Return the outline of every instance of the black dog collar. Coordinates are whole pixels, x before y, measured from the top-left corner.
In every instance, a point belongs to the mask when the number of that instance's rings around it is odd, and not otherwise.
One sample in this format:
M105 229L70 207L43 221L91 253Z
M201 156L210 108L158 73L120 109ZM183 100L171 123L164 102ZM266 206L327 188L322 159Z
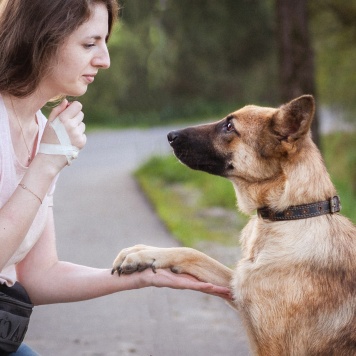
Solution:
M333 214L340 211L341 207L340 200L338 196L334 196L328 200L319 202L301 205L293 206L288 207L287 209L281 212L276 212L269 208L265 207L257 209L258 216L272 221L295 220L300 219L304 219L318 216L326 214Z

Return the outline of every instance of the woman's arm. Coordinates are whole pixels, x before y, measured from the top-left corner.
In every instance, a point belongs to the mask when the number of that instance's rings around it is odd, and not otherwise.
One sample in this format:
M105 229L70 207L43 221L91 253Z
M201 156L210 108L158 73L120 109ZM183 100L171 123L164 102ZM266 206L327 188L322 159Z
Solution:
M42 236L23 261L17 265L17 271L19 282L23 284L28 292L33 303L37 305L44 304L80 301L106 295L120 291L148 287L148 286L165 287L180 289L191 289L218 296L231 300L229 289L198 281L194 277L187 275L178 275L166 270L158 269L156 274L149 270L124 276L111 275L111 269L100 269L82 266L66 262L59 261L56 252L53 213L50 208L48 220Z
M37 213L41 203L55 177L65 165L67 161L65 156L59 155L55 155L51 156L43 154L37 154L34 158L21 181L22 186L18 186L6 204L0 210L0 272L4 267L20 245L25 237ZM53 109L49 117L49 121L53 120L60 115L62 120L66 126L74 125L75 127L69 130L71 141L80 148L84 146L86 138L82 129L78 127L82 120L81 111L82 105L77 102L65 110L68 103L65 99L60 105ZM41 142L54 143L58 143L58 140L52 128L47 125L44 132Z
M44 157L35 157L21 183L28 188L18 186L13 194L8 201L0 210L0 247L0 271L15 252L22 242L28 231L37 213L41 203L39 199L43 200L46 193L57 172L49 166L43 163Z

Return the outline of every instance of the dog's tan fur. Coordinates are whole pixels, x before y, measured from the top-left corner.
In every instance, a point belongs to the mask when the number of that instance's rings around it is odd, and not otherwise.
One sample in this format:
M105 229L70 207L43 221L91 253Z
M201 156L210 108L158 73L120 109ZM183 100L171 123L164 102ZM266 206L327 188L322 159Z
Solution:
M189 273L204 281L231 287L235 298L234 304L242 316L253 352L257 355L330 355L345 356L356 355L356 228L349 220L339 214L329 214L300 220L273 222L253 215L241 235L243 257L233 271L199 251L187 248L159 248L139 246L123 250L114 262L114 268L123 273L130 273L150 267L169 268L178 273ZM179 138L183 142L179 148L171 135L172 145L178 158L192 168L224 176L232 181L236 192L239 208L247 214L252 214L257 208L268 207L276 211L282 211L292 205L306 204L329 199L336 194L319 152L311 139L310 127L314 112L314 99L310 96L302 96L276 109L253 106L246 106L217 123L185 129L178 132Z

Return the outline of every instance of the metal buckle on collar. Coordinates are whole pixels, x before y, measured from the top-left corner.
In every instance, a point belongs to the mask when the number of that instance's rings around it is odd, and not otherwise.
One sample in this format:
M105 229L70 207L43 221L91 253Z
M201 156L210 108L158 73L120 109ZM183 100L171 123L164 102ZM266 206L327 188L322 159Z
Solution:
M333 214L340 211L341 209L340 199L339 196L335 196L331 198L330 199L330 210L331 214Z

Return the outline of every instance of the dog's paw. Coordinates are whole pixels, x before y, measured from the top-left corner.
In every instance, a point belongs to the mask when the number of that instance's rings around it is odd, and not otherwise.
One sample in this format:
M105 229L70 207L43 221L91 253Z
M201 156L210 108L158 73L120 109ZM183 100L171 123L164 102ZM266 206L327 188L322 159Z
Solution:
M113 275L116 271L120 277L121 274L129 274L133 273L137 271L139 272L144 270L150 267L154 273L155 271L155 264L154 266L155 259L144 253L151 247L143 245L137 245L132 247L128 248L122 250L116 258L113 264L113 267L111 272Z

